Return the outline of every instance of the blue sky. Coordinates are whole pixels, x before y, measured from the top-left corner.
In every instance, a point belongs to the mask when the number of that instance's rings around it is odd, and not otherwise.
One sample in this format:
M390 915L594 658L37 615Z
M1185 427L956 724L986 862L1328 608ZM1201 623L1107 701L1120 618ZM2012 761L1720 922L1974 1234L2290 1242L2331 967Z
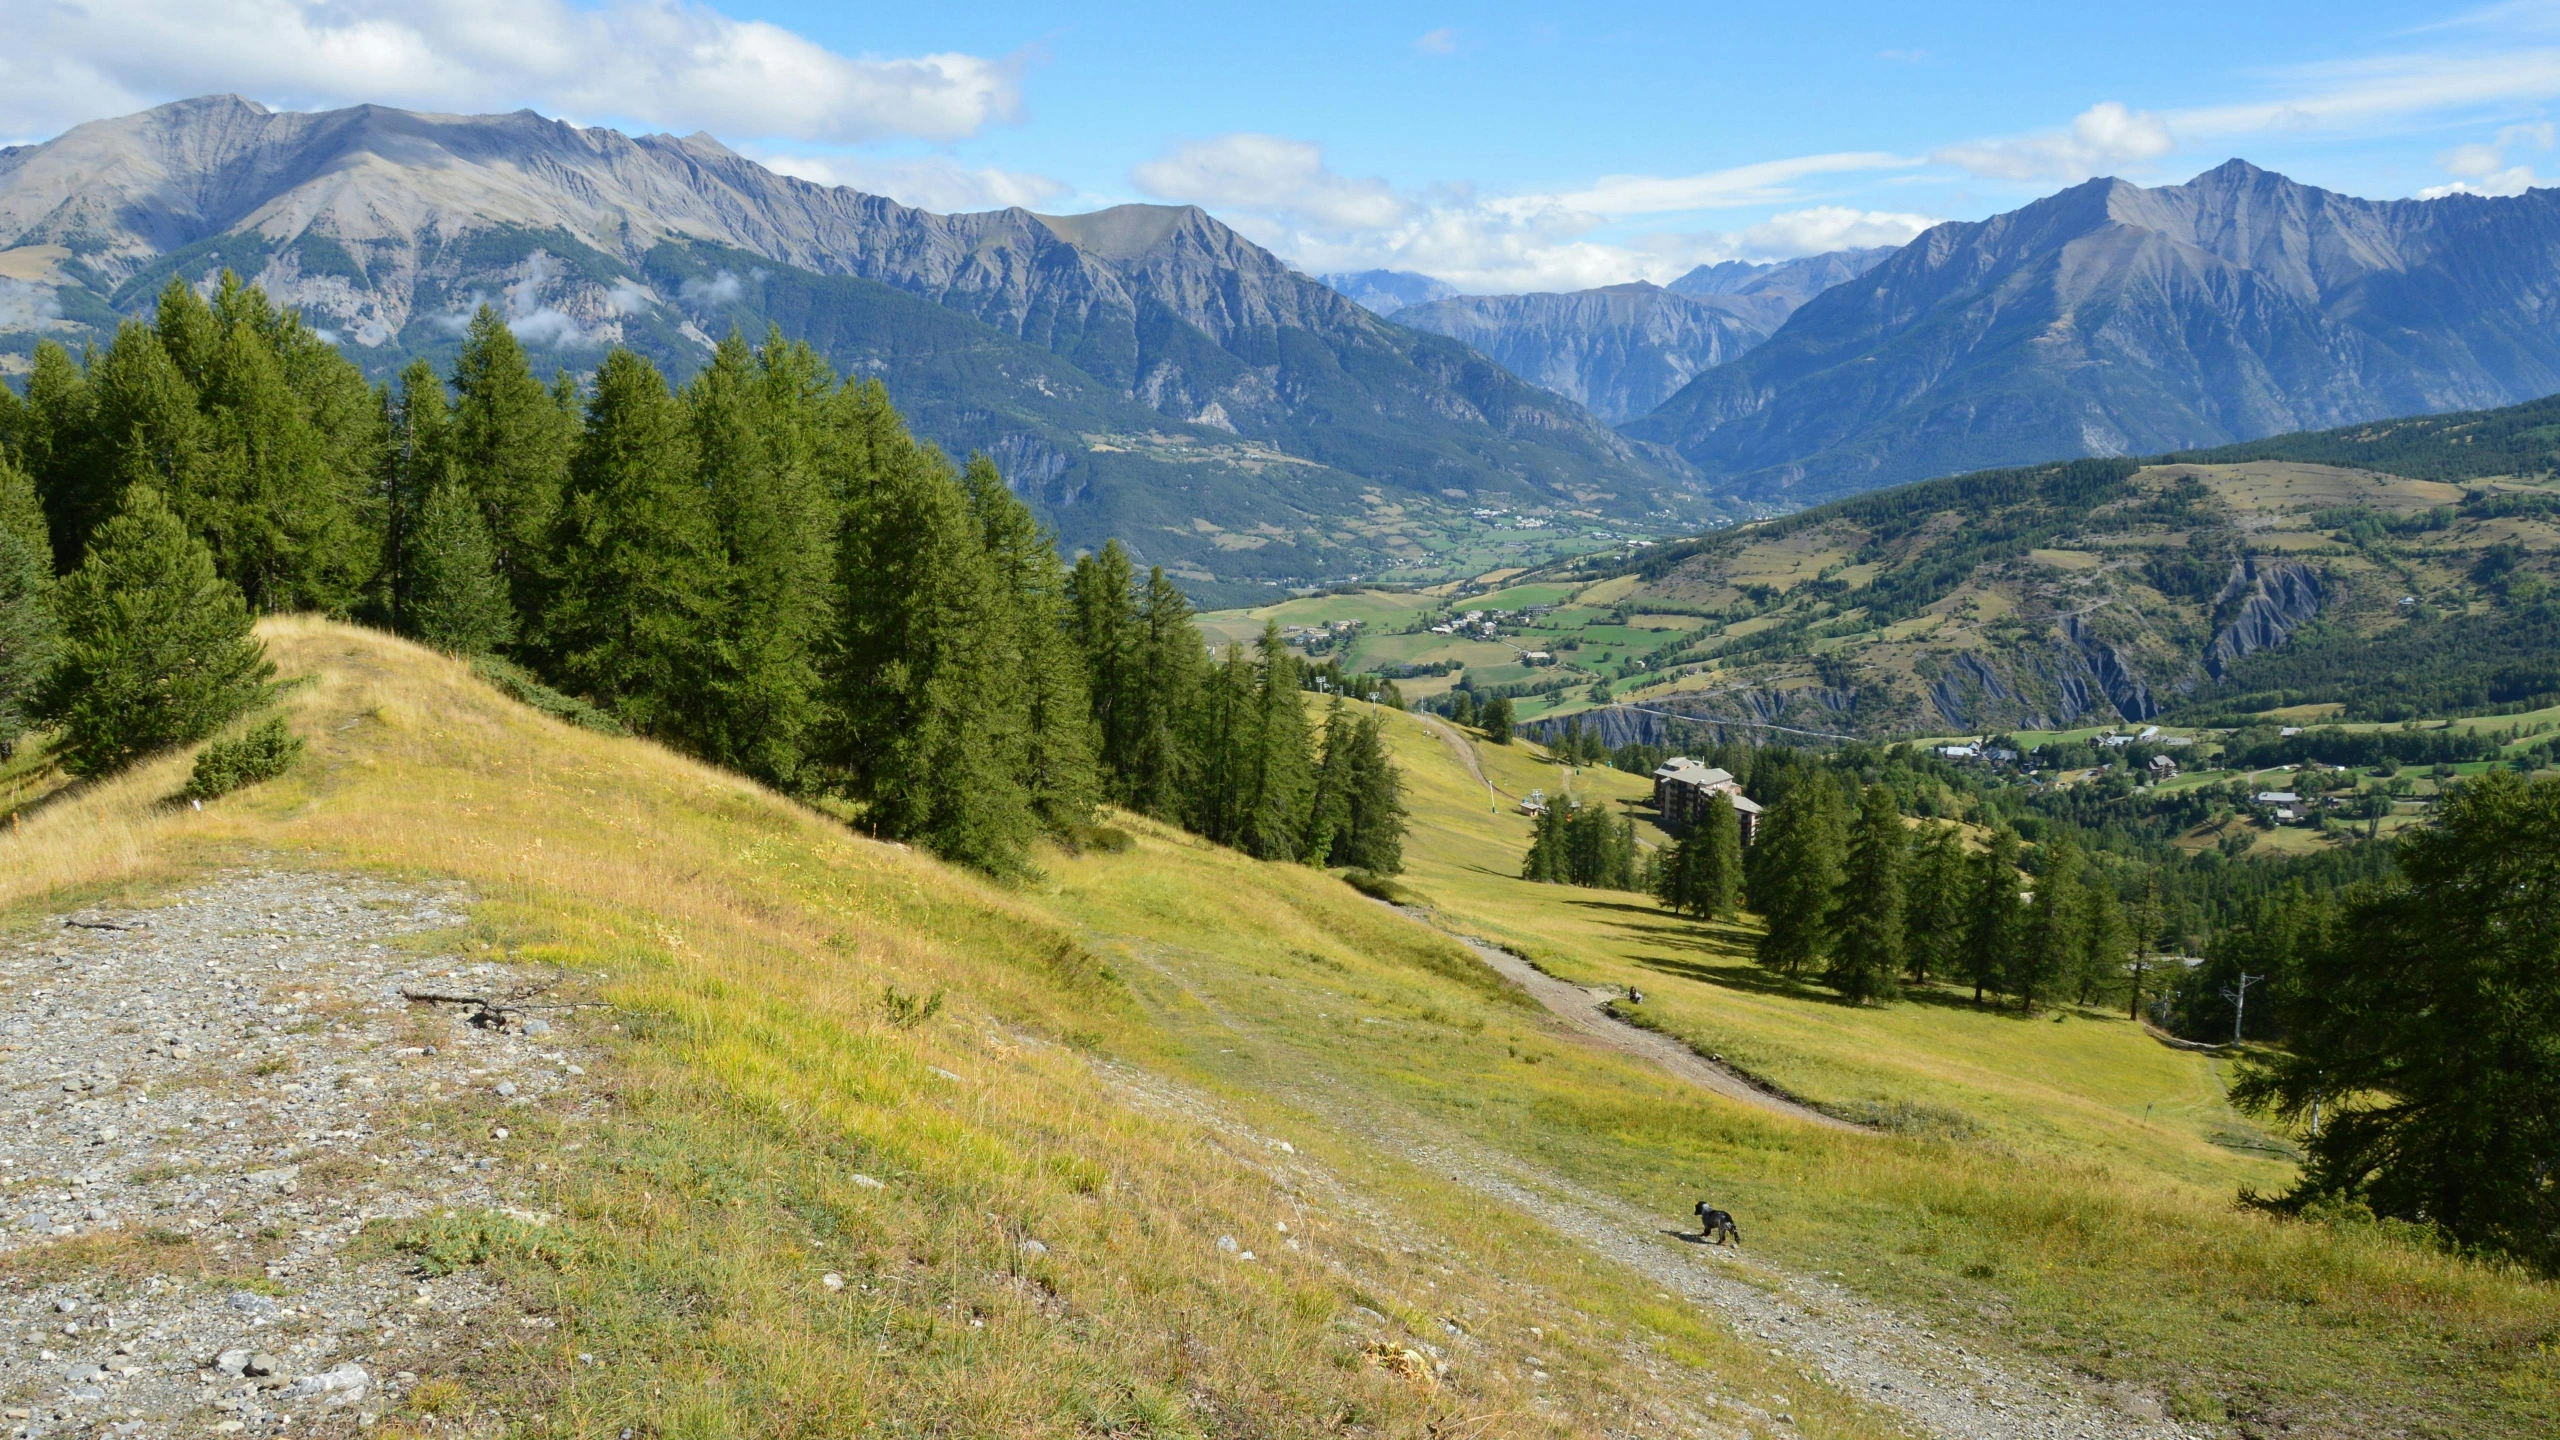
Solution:
M2510 193L2560 170L2551 120L2560 95L2560 0L2464 7L2387 3L1834 5L1159 5L688 3L657 0L0 0L14 50L0 61L0 131L24 140L182 95L229 89L291 109L372 101L446 110L533 108L586 123L714 134L778 168L944 210L1016 203L1067 211L1130 200L1199 202L1311 271L1389 266L1439 274L1477 290L1558 288L1673 275L1697 262L1900 241L1934 220L1980 218L2096 174L2173 183L2234 155L2339 191L2380 198L2469 189Z

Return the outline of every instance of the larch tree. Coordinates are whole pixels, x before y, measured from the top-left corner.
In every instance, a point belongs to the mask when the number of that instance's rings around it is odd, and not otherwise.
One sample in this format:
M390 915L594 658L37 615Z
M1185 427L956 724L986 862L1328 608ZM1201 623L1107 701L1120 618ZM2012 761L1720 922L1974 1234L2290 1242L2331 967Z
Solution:
M52 665L59 634L51 596L54 579L48 527L31 479L0 452L0 747L11 747L31 723L43 682Z
M1021 705L1022 774L1031 805L1045 829L1058 834L1089 823L1099 799L1085 672L1068 626L1067 577L1052 538L1008 487L989 457L973 455L963 475L997 595L1006 602L1002 623L1008 627L1015 668L1000 681Z
M1910 979L1919 984L1961 971L1965 937L1965 919L1970 879L1959 832L1953 825L1924 823L1912 836L1904 905L1904 968Z
M1998 989L2007 978L2025 927L2018 867L2019 846L2015 833L2004 826L1994 831L1984 851L1974 858L1964 924L1963 963L1966 980L1974 987L1974 1003L1980 1005L1987 990Z
M1784 975L1797 976L1820 966L1831 956L1835 933L1835 906L1842 876L1845 821L1839 789L1824 775L1797 785L1771 813L1771 833L1766 841L1763 916L1766 928L1757 945L1759 963Z
M2506 1250L2551 1274L2560 1274L2560 1107L2560 946L2560 781L2490 771L2450 791L2434 820L2400 839L2395 877L2351 896L2342 919L2306 950L2286 1048L2244 1067L2233 1098L2294 1122L2323 1117L2305 1142L2310 1158L2287 1200L2296 1206L2325 1201L2434 1227L2458 1243Z
M568 476L570 456L580 443L580 421L572 404L533 377L525 352L494 306L482 305L469 324L454 370L453 454L466 487L483 509L518 616L533 617L543 609L544 569L557 532L556 513Z
M696 481L693 444L684 408L652 364L624 349L609 353L597 376L583 437L555 516L556 590L540 621L541 644L572 687L610 709L627 726L702 753L712 728L717 684L732 668L726 649L729 575L710 496Z
M60 583L56 603L62 630L59 654L47 680L41 710L60 730L55 752L70 774L104 774L161 749L202 739L263 698L271 671L240 592L217 573L208 547L194 537L149 484L136 479L124 487L120 510L95 532L83 566Z
M403 612L407 632L429 644L457 655L492 653L515 637L515 618L502 576L497 572L495 550L476 501L449 477L427 495L407 550L407 594Z
M1865 788L1850 836L1845 863L1834 903L1837 916L1836 934L1826 978L1845 997L1855 1003L1892 996L1904 959L1904 862L1909 842L1892 791L1880 784Z
M2069 985L2083 950L2081 854L2068 837L2058 837L2045 842L2035 878L2033 896L2018 944L2014 947L2008 986L2023 1010L2032 1014L2039 1000Z
M829 449L843 512L837 549L833 630L824 653L826 714L821 754L874 833L922 844L956 862L998 874L1022 871L1040 824L1024 776L1023 710L1009 680L1014 635L967 492L940 453L914 443L877 381L863 381L839 389L830 412L837 434Z

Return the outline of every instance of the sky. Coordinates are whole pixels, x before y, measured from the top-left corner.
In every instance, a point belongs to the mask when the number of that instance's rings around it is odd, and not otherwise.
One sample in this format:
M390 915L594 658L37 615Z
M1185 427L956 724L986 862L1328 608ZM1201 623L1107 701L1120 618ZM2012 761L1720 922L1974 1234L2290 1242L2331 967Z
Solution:
M1935 222L1979 219L2098 175L2173 184L2236 156L2303 181L2371 199L2513 192L2560 176L2560 0L2466 6L2295 0L2083 6L2042 3L1562 4L1201 6L1154 3L857 5L748 0L0 0L0 137L21 143L181 97L231 91L285 110L371 102L465 113L529 108L584 124L712 135L781 171L946 211L1018 204L1053 214L1134 201L1199 204L1311 274L1385 267L1435 275L1472 292L1513 292L1673 278L1696 264L1904 242Z

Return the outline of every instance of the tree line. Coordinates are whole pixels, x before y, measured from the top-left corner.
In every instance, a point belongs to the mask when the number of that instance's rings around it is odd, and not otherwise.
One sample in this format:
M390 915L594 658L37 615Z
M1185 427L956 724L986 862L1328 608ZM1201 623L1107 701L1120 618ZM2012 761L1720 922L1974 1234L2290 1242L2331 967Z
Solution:
M1073 842L1105 798L1265 857L1397 869L1404 823L1397 778L1375 718L1337 703L1320 730L1305 715L1309 678L1275 633L1213 661L1161 570L1139 580L1116 543L1067 569L1049 536L982 455L959 466L911 435L878 381L840 379L806 344L729 336L681 389L636 354L615 350L588 381L541 380L494 309L474 317L449 378L421 362L378 389L293 314L227 274L209 297L173 280L150 323L127 322L102 353L39 346L24 398L0 386L0 741L45 724L67 769L89 775L212 733L262 696L270 672L250 627L255 614L307 610L378 624L459 654L501 653L637 731L792 793L841 799L865 828L995 873L1018 871L1043 833Z

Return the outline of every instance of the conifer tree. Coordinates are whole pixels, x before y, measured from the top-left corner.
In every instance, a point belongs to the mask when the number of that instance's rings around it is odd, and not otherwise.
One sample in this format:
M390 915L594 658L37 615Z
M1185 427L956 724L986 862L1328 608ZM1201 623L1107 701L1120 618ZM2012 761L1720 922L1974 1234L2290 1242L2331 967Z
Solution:
M209 303L176 279L161 293L156 321L143 360L167 365L179 378L173 390L191 394L199 411L191 435L171 439L194 450L153 456L172 506L210 548L220 571L240 587L254 611L317 609L338 614L352 605L371 566L360 503L377 461L379 415L358 371L289 313L274 308L262 291L226 271ZM113 403L101 403L101 423L113 422ZM112 401L112 390L101 384L101 402Z
M1295 858L1303 852L1300 830L1312 777L1310 742L1296 660L1286 648L1276 621L1268 621L1257 643L1252 710L1241 742L1246 766L1244 800L1237 827L1237 847L1264 859Z
M1569 824L1572 812L1568 801L1558 796L1534 815L1531 845L1524 857L1522 878L1547 883L1569 883L1571 877Z
M1909 844L1892 792L1881 784L1867 787L1861 800L1836 901L1837 935L1827 979L1853 1003L1891 996L1904 959L1904 858Z
M53 570L48 529L31 480L0 452L0 752L5 752L29 726L44 678L52 665L59 631L52 605Z
M769 334L761 354L752 354L734 329L686 391L686 409L701 487L708 491L730 585L722 650L727 669L712 682L718 697L707 718L704 754L783 788L797 786L808 726L815 723L819 685L816 649L827 625L834 528L819 456L832 377L813 351Z
M1231 644L1203 681L1199 701L1185 716L1186 748L1193 757L1187 806L1190 827L1217 843L1240 846L1247 789L1252 773L1248 732L1255 709L1256 690L1253 667L1241 646Z
M1831 955L1834 941L1834 911L1842 874L1845 822L1838 787L1823 775L1799 785L1772 811L1763 882L1765 930L1757 945L1760 964L1792 977L1822 964Z
M403 370L396 394L387 398L382 466L381 603L395 631L414 633L407 611L413 582L414 548L431 494L459 480L453 459L450 409L444 387L426 360L416 360ZM510 606L507 629L512 633L514 617Z
M1496 697L1478 710L1478 724L1490 743L1506 745L1511 744L1513 733L1513 713L1509 697Z
M580 430L572 399L544 388L532 374L524 351L493 306L482 305L470 323L455 368L454 458L467 488L483 508L517 614L529 617L541 613L543 574L557 530L554 520Z
M2113 884L2101 875L2091 875L2084 888L2077 948L2072 969L2076 999L2088 1005L2126 983L2130 946L2130 932L2124 908Z
M125 486L120 511L97 530L83 566L60 584L56 605L63 629L59 655L44 687L43 714L61 728L56 752L65 769L77 776L103 774L157 750L201 739L259 700L272 673L240 592L217 574L210 554L150 487L138 479Z
M1473 727L1477 720L1477 708L1473 690L1461 688L1452 692L1449 715L1452 722L1461 726Z
M1128 757L1122 777L1124 802L1140 812L1161 818L1177 817L1186 808L1196 766L1188 717L1196 707L1209 673L1207 652L1194 625L1189 601L1160 567L1153 567L1139 603L1135 626L1136 672L1140 682L1126 721Z
M2081 860L2076 846L2065 836L2046 842L2035 881L2033 898L2022 936L2015 948L2008 988L2017 996L2022 1010L2032 1013L2038 1001L2068 983L2083 950Z
M58 342L48 338L37 342L15 448L33 483L47 520L49 542L58 575L76 568L85 552L88 535L113 512L113 475L97 475L95 399L82 368Z
M1690 833L1679 838L1657 863L1653 876L1652 893L1664 907L1678 913L1698 915L1703 913L1699 892L1704 846L1700 827L1693 826Z
M1012 630L967 493L940 453L915 445L876 380L843 386L831 406L829 457L843 510L835 573L834 629L824 655L824 757L875 833L921 843L947 859L995 873L1021 871L1039 824L1023 774L1022 706L1005 679Z
M1720 791L1709 796L1703 818L1693 827L1689 839L1701 842L1695 881L1694 912L1704 918L1729 918L1735 913L1742 877L1742 848L1739 814L1728 795Z
M1384 722L1376 714L1362 714L1349 737L1350 753L1343 780L1347 806L1344 824L1334 838L1332 862L1381 874L1396 874L1403 869L1403 844L1409 819L1402 801L1401 776L1386 748Z
M557 512L555 603L541 615L542 641L569 687L603 704L632 729L702 752L710 735L716 683L727 673L727 566L709 497L695 481L692 444L683 407L649 361L617 348L599 369L584 436Z
M1963 959L1966 977L1974 987L1974 1002L1979 1006L1986 990L1998 987L2008 973L2024 927L2017 866L2018 844L2015 833L2004 826L1994 831L1984 851L1974 859L1965 921Z
M1356 720L1348 712L1345 700L1336 694L1329 707L1323 733L1322 752L1312 774L1307 814L1301 826L1307 864L1321 866L1331 863L1338 836L1349 827L1349 772Z
M1132 568L1126 553L1115 539L1079 558L1068 580L1070 626L1086 672L1097 759L1111 799L1131 804L1131 778L1137 766L1139 718L1145 707L1142 690L1145 681Z
M1911 981L1924 984L1934 977L1960 973L1964 949L1966 912L1970 879L1959 832L1951 825L1925 823L1913 837L1904 909L1904 966Z
M963 477L978 523L996 596L1006 603L1002 619L1013 660L1009 670L991 672L1021 706L1022 775L1033 811L1046 829L1059 834L1091 821L1099 790L1091 742L1091 714L1083 668L1069 632L1066 575L1052 540L1024 504L1010 492L990 458L973 455Z
M404 610L407 632L432 645L455 654L476 655L492 652L515 638L515 619L502 577L496 572L495 551L477 505L456 481L449 479L435 487L426 498L407 555L407 600Z

